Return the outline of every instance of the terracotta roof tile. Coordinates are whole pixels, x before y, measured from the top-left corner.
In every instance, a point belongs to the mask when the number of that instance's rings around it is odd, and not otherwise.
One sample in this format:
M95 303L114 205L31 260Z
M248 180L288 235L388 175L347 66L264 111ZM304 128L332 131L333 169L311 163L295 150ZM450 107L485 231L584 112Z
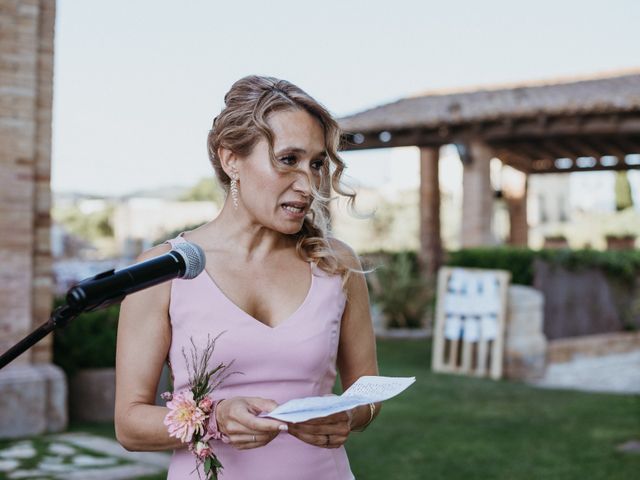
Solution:
M481 89L451 93L434 93L406 98L342 118L338 122L348 132L390 130L417 127L431 127L446 124L460 124L507 118L526 118L541 114L552 115L562 115L640 111L640 69L630 73L602 78L594 78L575 81L558 81L540 85L531 84L497 88L486 87Z

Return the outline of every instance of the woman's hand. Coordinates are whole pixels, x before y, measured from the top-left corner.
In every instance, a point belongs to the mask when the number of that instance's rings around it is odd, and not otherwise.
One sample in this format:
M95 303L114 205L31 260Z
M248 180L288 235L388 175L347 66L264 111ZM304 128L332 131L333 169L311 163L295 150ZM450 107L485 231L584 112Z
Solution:
M351 430L351 424L353 413L351 409L321 418L309 420L305 422L293 423L288 423L288 433L309 444L325 448L337 448L343 445L346 441Z
M269 412L279 405L274 401L257 397L234 397L219 402L216 408L216 418L219 431L229 438L225 441L240 450L260 447L266 445L277 436L279 432L287 430L287 424L274 419L262 418L256 416L263 412Z

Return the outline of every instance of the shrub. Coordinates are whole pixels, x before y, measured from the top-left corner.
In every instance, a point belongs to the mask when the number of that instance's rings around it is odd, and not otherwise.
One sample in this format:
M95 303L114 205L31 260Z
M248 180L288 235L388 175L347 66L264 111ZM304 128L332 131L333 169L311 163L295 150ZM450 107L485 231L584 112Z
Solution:
M432 289L427 280L421 277L418 267L415 252L401 252L397 254L386 254L387 260L372 273L368 277L368 282L372 297L372 301L378 305L387 318L389 327L418 328L422 326L422 319L432 299ZM369 260L376 258L378 263L385 255L380 253L367 255Z
M508 247L479 247L477 248L471 248L450 252L448 254L447 265L472 268L501 269L511 272L512 278L512 283L527 285L532 285L534 275L533 262L538 252L526 248Z
M70 375L83 368L94 368L115 367L116 332L119 313L119 304L102 310L84 313L70 323L66 328L55 331L53 346L53 361ZM57 306L63 303L63 299L56 300Z

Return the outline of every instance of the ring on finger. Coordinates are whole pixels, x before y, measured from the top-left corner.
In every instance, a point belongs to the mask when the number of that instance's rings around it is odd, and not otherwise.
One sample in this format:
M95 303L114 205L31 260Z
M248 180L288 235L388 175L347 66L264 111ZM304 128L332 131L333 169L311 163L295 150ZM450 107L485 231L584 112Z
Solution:
M255 444L256 440L256 436L257 435L253 434L253 441Z
M326 438L325 446L328 446L330 443L330 435L327 434L326 436L325 434Z

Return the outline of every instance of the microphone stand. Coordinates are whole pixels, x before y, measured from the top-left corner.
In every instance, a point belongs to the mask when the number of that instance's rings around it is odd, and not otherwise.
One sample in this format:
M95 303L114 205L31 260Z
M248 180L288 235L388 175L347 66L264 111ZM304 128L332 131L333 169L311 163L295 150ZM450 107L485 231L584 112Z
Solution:
M113 269L100 273L75 285L67 292L66 300L70 305L64 305L54 310L48 321L43 324L0 356L0 369L7 365L17 357L52 331L58 327L65 327L74 319L82 313L100 309L121 302L128 294L177 277L189 279L194 278L204 269L205 261L204 253L198 245L186 243L189 248L177 248L164 255L150 259L121 270L117 272Z
M53 311L48 321L43 324L12 347L0 356L0 370L20 355L55 329L59 327L65 327L82 312L72 308L67 305L62 305Z

